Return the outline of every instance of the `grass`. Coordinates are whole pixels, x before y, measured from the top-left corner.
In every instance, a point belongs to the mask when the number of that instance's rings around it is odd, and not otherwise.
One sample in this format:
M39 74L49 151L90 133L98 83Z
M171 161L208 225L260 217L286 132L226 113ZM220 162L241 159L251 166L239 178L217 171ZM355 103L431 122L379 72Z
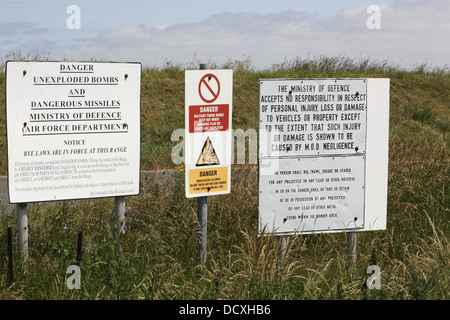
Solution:
M155 181L143 182L139 197L126 197L127 205L133 207L126 220L127 230L124 238L116 239L114 235L114 201L109 199L70 201L50 205L34 204L29 206L29 259L26 269L14 247L14 284L8 281L6 230L8 226L17 234L15 214L0 215L0 299L8 300L25 299L119 299L124 300L153 299L157 300L190 299L388 299L448 300L450 296L449 155L450 76L446 68L427 70L426 65L410 71L391 66L386 62L358 61L339 56L334 58L318 57L286 61L267 70L254 70L249 59L228 62L222 66L210 63L214 68L229 67L234 69L233 94L233 129L256 129L258 118L258 78L297 78L386 77L391 79L388 211L387 230L358 233L358 263L354 273L349 272L346 263L346 237L345 233L304 235L288 238L285 260L281 263L279 259L279 247L276 237L258 237L257 232L257 169L255 165L233 165L232 194L208 198L208 261L204 269L199 264L197 250L196 219L196 200L184 198L184 173L177 170L167 190ZM178 168L171 160L171 150L180 141L171 141L170 136L175 129L184 127L184 66L167 63L166 68L148 68L143 70L141 106L141 170L161 170ZM81 290L67 290L67 267L76 263L77 235L79 231L83 231L83 253L81 265ZM4 103L5 75L0 72L0 174L6 175L6 139ZM365 287L367 266L377 264L381 271L381 290L369 290Z

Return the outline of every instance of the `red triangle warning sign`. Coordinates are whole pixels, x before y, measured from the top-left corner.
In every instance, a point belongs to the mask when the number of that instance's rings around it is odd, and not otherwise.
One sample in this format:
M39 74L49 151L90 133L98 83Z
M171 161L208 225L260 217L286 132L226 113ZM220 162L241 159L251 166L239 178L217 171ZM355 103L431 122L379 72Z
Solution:
M207 137L197 162L195 166L201 166L216 165L220 164L219 160L217 156L213 146L209 138L210 137Z

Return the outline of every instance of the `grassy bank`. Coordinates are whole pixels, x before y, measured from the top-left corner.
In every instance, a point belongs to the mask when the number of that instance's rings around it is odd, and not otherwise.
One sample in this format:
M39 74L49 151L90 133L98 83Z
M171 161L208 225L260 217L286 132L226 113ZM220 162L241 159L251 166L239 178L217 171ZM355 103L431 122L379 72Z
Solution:
M257 237L257 168L253 165L233 165L232 194L208 198L208 260L206 268L201 270L197 256L196 215L196 200L184 197L184 174L181 170L172 181L170 190L164 189L154 181L143 184L140 196L127 198L127 207L132 207L127 217L125 238L114 239L114 203L112 199L91 200L60 203L48 207L41 204L29 205L29 260L26 273L14 248L15 266L14 283L10 285L8 279L6 232L8 225L16 235L16 223L14 215L1 215L0 220L0 299L437 299L441 300L450 298L449 191L450 170L449 163L450 74L441 70L426 70L404 71L384 63L358 62L342 58L319 58L315 60L300 60L287 61L267 70L253 70L249 61L231 61L223 67L234 68L233 95L233 129L258 129L258 78L368 78L386 77L391 79L388 211L387 231L358 233L358 258L355 274L349 274L346 265L346 234L303 235L289 238L284 264L279 264L277 243L275 237ZM172 131L184 127L184 67L168 64L166 68L143 69L141 105L141 170L173 169L177 167L171 160L171 150L179 141L171 141ZM83 230L83 253L81 265L81 290L68 290L66 286L66 268L76 261L77 233ZM0 73L0 174L6 176L5 75ZM364 285L368 277L365 270L374 263L381 269L381 290L368 290Z

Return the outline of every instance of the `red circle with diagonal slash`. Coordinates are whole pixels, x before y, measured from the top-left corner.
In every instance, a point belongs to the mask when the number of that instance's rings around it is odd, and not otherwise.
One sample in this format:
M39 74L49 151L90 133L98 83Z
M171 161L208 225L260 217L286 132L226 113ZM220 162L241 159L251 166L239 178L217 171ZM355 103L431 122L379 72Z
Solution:
M220 83L217 77L213 74L209 73L209 74L204 75L201 79L199 83L198 89L200 97L203 101L207 103L211 103L215 101L218 97L220 92ZM213 97L212 99L208 99L203 96L202 93L202 87L206 87ZM216 91L212 89L209 83L213 78L217 83L217 87Z

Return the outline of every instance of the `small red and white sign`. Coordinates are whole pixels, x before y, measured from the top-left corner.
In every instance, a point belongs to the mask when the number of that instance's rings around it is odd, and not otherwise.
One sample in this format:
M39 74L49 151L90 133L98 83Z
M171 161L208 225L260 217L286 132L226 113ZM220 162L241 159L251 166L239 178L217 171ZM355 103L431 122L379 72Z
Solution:
M202 132L227 131L229 128L229 104L217 104L215 105L201 105L189 106L189 133Z
M186 194L187 198L230 193L232 152L231 146L232 138L231 132L232 108L232 70L187 70L185 74L185 152Z

